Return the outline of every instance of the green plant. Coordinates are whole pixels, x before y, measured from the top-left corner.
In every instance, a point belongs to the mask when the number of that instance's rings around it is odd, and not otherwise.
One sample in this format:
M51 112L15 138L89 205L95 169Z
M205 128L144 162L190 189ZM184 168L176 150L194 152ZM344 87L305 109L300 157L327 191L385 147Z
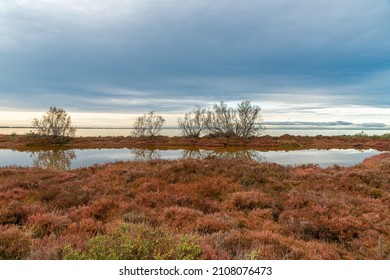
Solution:
M360 132L355 134L354 133L353 137L358 137L356 138L364 137L368 137L368 135L363 131Z
M260 255L258 251L254 250L252 250L248 255L248 259L251 260L258 260L260 259Z
M177 258L183 260L194 260L199 259L200 255L201 255L202 251L199 245L195 244L194 241L187 237L181 237L179 242L176 246L176 250Z
M390 139L390 133L386 133L379 136L379 137L383 139Z
M65 246L63 250L63 259L83 259L106 260L155 260L178 259L198 259L201 254L201 248L192 240L183 236L177 239L173 235L152 229L142 225L126 225L122 224L115 232L104 235L99 235L89 240L85 250L78 250L69 245Z

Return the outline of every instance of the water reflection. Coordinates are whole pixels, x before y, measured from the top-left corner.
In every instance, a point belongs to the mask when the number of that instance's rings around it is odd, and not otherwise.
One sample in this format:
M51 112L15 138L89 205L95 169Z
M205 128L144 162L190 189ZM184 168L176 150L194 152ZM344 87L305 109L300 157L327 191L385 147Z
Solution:
M244 150L224 151L202 150L183 150L182 153L182 158L185 159L201 159L208 158L229 159L252 160L254 160L260 162L264 161L264 157L254 150Z
M317 164L322 167L331 166L335 164L342 166L349 166L357 164L361 162L366 158L380 153L379 151L373 150L362 150L362 151L351 149L340 150L336 149L328 150L307 150L285 151L269 151L265 152L253 150L233 150L219 149L215 150L197 149L173 149L169 150L153 149L86 149L64 150L45 150L30 152L24 152L0 149L0 166L29 166L67 170L75 168L90 166L96 164L102 164L119 161L145 161L162 159L166 160L187 159L201 159L208 158L229 159L252 160L260 162L271 162L283 165L312 164Z
M133 148L135 149L131 149L130 152L135 161L143 161L156 160L161 159L161 155L157 149L147 149Z
M33 160L32 165L34 167L48 168L52 168L62 170L67 170L71 169L72 161L77 159L76 153L72 150L43 150L31 152L30 157Z
M193 149L189 150L182 150L182 156L180 156L184 159L201 159L205 158L209 155L209 151L196 149Z
M258 151L252 150L217 151L213 150L191 149L166 150L150 149L146 149L139 148L135 149L131 149L130 151L132 159L138 161L145 161L161 159L201 159L208 158L229 159L252 160L260 161L264 161L264 158Z

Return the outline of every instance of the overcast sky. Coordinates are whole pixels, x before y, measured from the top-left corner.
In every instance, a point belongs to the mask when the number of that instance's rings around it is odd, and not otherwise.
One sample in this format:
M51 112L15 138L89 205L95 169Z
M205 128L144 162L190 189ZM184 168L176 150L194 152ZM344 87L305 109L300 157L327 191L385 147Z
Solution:
M265 121L341 121L390 123L390 1L378 0L209 0L0 0L0 109L3 118L13 118L9 112L18 112L21 119L29 117L28 112L45 112L52 104L79 115L102 113L125 114L146 112L152 110L165 114L179 114L197 106L206 106L223 100L233 104L241 100L251 100L262 107Z

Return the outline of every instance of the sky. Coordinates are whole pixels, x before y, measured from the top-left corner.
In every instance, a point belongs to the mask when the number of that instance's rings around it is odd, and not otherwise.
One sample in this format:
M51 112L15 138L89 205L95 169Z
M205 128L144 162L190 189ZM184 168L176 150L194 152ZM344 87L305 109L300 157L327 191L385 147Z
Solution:
M52 104L68 111L77 125L128 126L136 116L153 110L166 117L171 125L175 123L175 118L197 106L208 107L223 100L232 106L245 99L261 107L264 122L322 122L343 121L357 123L382 123L390 126L390 0L240 0L159 0L0 0L0 125L29 125L33 117L40 117Z

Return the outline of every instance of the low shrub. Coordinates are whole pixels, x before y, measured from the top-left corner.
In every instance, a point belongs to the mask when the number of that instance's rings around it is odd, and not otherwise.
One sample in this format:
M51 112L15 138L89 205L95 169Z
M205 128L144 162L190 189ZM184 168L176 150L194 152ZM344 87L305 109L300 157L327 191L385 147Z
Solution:
M52 234L56 235L60 235L68 226L70 222L67 216L59 215L52 213L39 213L30 216L27 224L30 228L31 233L33 238L43 238L44 236L48 236Z
M182 236L178 238L172 235L146 227L147 226L135 225L131 226L122 224L115 232L104 235L99 235L89 240L84 251L75 249L68 245L63 248L64 259L83 259L106 260L148 260L189 259L199 259L201 252L200 246L195 243L195 241L188 237Z
M106 232L106 228L103 222L90 218L82 218L81 220L70 223L69 225L64 232L64 234L69 235L94 236L98 234L102 234Z
M0 224L0 260L12 260L25 259L29 255L31 247L31 240L29 236L19 227L14 225L2 226Z
M196 222L196 229L199 234L211 234L217 232L222 232L230 230L236 227L238 223L237 221L236 221L231 217L225 214L219 213L212 213L214 214L209 214L199 218Z
M246 192L237 192L232 194L231 203L233 207L241 211L245 211L252 210L257 208L262 209L267 208L271 208L273 204L273 203L272 199L268 196L261 193L257 191L250 191Z
M195 223L203 214L201 211L189 208L173 206L174 207L165 208L163 211L161 224L162 224L167 228L172 231L176 232L189 233L195 231Z
M389 171L390 166L388 154L384 153L371 158L359 165L350 167L333 166L326 168L310 165L290 167L253 161L216 159L137 162L120 162L69 171L44 170L35 168L0 168L0 234L1 258L14 259L26 258L37 259L76 258L180 259L387 259L390 255ZM323 137L323 145L328 145L328 139Z
M23 204L17 201L13 201L8 204L6 204L0 205L0 225L5 225L9 224L22 225L27 219L28 214L27 213L23 206Z

